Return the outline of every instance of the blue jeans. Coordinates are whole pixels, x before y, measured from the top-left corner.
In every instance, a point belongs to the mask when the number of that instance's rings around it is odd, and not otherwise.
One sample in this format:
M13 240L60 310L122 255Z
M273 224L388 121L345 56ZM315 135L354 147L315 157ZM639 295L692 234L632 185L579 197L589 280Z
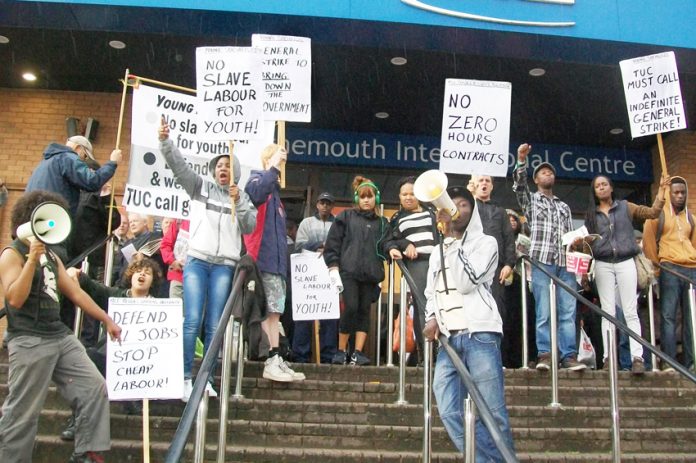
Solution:
M449 338L450 343L468 369L477 387L495 420L506 444L515 452L505 401L503 371L500 350L501 334L491 332L479 332L472 334L457 334ZM452 441L460 452L464 452L464 401L468 394L467 390L445 349L441 348L438 354L433 384L433 390L438 406L440 417ZM481 420L477 416L475 441L476 463L504 461L497 449L489 432Z
M689 284L666 271L660 271L661 316L660 342L662 351L673 358L676 358L677 350L677 310L681 305L683 331L684 365L689 366L693 363L693 359L689 299ZM663 265L691 279L696 281L696 269L684 267L664 262Z
M550 301L549 294L550 278L540 270L532 266L532 289L536 305L536 339L538 355L550 353ZM561 360L571 356L577 356L577 344L575 328L576 310L576 299L565 290L557 286L556 291L556 300L558 324L558 347ZM538 263L550 272L572 288L577 288L577 283L574 275L561 266Z
M205 321L204 336L204 344L206 353L212 340L231 290L234 269L232 266L211 264L199 259L189 257L185 266L183 279L184 291L184 323L183 327L184 347L184 378L191 378L196 339L201 330L202 322Z

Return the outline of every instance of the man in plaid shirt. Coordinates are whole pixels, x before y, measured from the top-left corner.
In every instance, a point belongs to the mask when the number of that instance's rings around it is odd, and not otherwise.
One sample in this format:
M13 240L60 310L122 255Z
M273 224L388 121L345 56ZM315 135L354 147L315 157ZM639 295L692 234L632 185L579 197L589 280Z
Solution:
M530 193L527 181L527 157L531 150L530 144L521 144L517 151L517 162L513 174L514 182L513 187L519 204L529 223L531 231L531 241L530 256L551 273L574 289L577 285L574 275L566 270L565 253L561 243L562 235L572 230L572 218L569 206L553 194L552 189L555 182L555 169L550 163L542 162L533 170L533 180L537 187L537 192ZM536 267L532 267L532 290L536 304L536 339L538 354L536 369L549 371L551 362L550 347L550 309L549 290L550 278ZM577 347L575 327L576 311L576 299L562 288L558 288L556 295L558 322L558 348L560 352L561 366L571 370L581 370L587 367L583 364L577 361Z

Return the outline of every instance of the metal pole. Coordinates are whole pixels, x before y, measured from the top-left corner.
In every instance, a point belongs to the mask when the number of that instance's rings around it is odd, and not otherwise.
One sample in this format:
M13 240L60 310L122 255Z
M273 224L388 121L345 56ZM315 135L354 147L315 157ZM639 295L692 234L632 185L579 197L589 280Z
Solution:
M395 267L393 263L389 267L389 285L388 300L387 328L387 340L386 344L387 348L387 356L386 367L393 367L393 337L394 293Z
M692 368L696 368L696 295L693 284L690 284L689 289L689 298L690 320L690 324L692 347ZM685 358L685 363L688 368L687 363L689 359Z
M219 424L217 463L224 463L226 450L227 438L227 424L231 374L232 352L234 325L234 319L230 318L225 329L225 336L223 344L221 377Z
M550 346L551 362L552 384L552 398L549 406L555 408L562 407L558 399L558 366L559 362L558 358L557 337L557 314L556 291L556 285L552 279L550 279L549 291L550 299Z
M79 339L81 335L81 331L83 322L83 310L79 306L75 306L74 332L77 338ZM89 271L89 265L88 258L87 257L82 261L81 268L81 272L87 276Z
M648 304L649 314L650 336L650 342L653 347L656 347L655 319L654 311L653 292L653 284L650 284L648 290ZM653 353L651 354L652 358L652 371L658 371L659 369L657 363L657 356Z
M400 284L400 320L399 329L400 335L399 358L399 380L397 405L407 405L408 403L405 397L406 342L406 321L408 309L406 285L405 278L402 276Z
M465 463L475 463L475 433L476 417L475 404L469 395L465 400L465 453Z
M242 384L244 368L244 350L243 327L243 323L240 321L238 332L237 345L237 370L235 388L235 392L232 397L234 399L243 399L244 397L242 393Z
M203 395L199 406L197 412L195 437L194 458L194 463L203 463L204 461L206 436L206 428L208 405L208 391L206 390Z
M620 429L618 387L618 365L615 339L615 327L613 325L607 330L608 360L610 363L610 388L612 419L612 460L616 463L621 462L620 441Z
M107 241L106 249L105 262L105 266L103 283L107 286L111 286L112 281L111 281L113 269L114 252L115 242L115 238L112 234L112 238Z
M381 330L382 308L382 289L380 286L380 291L379 296L377 302L377 322L376 345L376 366L380 367L381 361ZM390 267L394 264L390 263L389 265Z
M431 459L431 443L432 421L432 361L431 359L433 347L433 341L426 341L424 352L424 377L423 381L424 387L423 405L424 431L423 437L422 460L423 463L430 463Z
M529 360L528 337L528 321L527 302L526 291L527 287L526 270L526 263L524 259L520 259L521 279L521 299L522 321L522 369L528 369Z

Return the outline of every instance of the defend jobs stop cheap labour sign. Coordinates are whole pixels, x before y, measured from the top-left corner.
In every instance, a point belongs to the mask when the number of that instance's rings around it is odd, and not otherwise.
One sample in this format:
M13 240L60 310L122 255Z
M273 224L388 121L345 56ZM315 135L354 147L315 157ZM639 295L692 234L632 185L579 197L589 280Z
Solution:
M477 174L503 177L507 175L509 145L510 110L511 106L511 84L507 82L486 81L455 79L446 79L441 142L440 171L461 174Z
M622 61L620 63L632 138L683 129L687 128L679 81L679 77L674 52L673 51Z
M183 323L181 299L131 298L109 298L109 315L122 328L121 343L109 340L107 347L107 373L106 378L109 400L167 399L180 399L183 395Z

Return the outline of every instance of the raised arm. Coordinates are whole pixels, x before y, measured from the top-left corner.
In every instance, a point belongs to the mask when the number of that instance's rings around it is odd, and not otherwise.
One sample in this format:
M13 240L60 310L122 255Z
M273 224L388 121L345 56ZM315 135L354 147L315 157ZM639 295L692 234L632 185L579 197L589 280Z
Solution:
M513 171L513 191L515 192L518 204L524 215L529 219L529 207L531 200L531 195L528 184L527 175L527 157L531 150L531 145L525 143L520 145L517 150L517 162Z
M158 133L160 144L159 148L167 163L171 169L178 183L182 186L189 196L193 197L197 190L201 188L203 180L188 164L179 150L175 147L173 142L169 138L169 127L164 118L162 118Z

